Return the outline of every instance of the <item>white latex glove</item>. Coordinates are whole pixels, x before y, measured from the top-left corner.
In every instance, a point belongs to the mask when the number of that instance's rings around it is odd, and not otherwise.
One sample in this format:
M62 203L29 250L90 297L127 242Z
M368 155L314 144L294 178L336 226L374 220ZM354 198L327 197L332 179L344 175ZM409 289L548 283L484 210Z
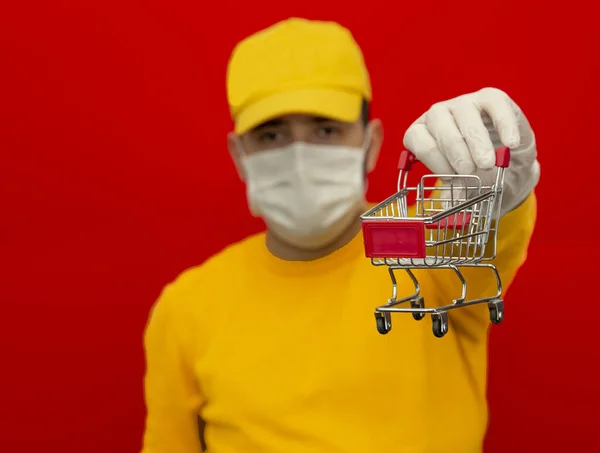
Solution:
M511 149L510 166L506 171L501 213L502 215L519 206L534 189L540 179L540 167L537 158L536 144L534 133L526 117L516 103L504 92L495 88L485 88L479 91L435 104L409 127L404 136L404 146L415 154L416 158L429 168L432 173L449 174L475 174L481 177L484 184L492 184L495 180L495 149L503 145Z

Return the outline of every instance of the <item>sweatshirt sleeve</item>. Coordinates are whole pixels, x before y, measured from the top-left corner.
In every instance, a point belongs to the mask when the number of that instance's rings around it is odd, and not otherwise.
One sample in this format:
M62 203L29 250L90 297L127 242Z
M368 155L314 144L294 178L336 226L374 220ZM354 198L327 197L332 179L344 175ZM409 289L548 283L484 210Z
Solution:
M147 413L141 453L201 453L201 445L198 424L198 414L203 401L203 396L186 355L185 348L181 341L173 309L173 304L175 297L172 287L167 286L153 307L146 329L144 341L146 361L146 369L144 385Z
M494 259L486 262L494 265L498 272L502 283L503 297L514 280L517 273L526 260L529 245L535 226L537 215L537 205L536 196L533 191L529 196L520 206L506 214L500 220L498 226L496 255ZM482 298L493 297L497 292L496 280L491 269L484 267L459 267L467 284L467 301ZM440 270L432 269L427 271L429 279L436 290L436 296L434 302L436 306L447 305L461 296L461 284L456 274L450 270ZM489 312L486 304L479 304L471 307L460 308L449 312L450 322L461 331L471 331L489 325Z

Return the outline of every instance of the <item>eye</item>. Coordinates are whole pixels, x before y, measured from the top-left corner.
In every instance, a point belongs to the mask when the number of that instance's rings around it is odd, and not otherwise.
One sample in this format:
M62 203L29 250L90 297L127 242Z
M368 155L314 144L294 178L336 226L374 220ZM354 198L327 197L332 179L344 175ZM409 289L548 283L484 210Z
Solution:
M341 132L341 128L338 127L333 125L324 125L320 127L319 128L317 132L317 133L319 137L325 138L339 135Z
M264 131L259 134L258 139L261 143L270 143L275 142L281 139L283 135L279 132L275 131Z

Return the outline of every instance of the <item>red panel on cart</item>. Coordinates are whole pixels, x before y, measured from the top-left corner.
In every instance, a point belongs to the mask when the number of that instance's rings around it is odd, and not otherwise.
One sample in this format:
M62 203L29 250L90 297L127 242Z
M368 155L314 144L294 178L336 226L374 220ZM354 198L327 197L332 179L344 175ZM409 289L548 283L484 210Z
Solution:
M423 221L419 220L390 220L388 221L363 221L362 225L365 253L368 258L426 258L425 233L425 227Z
M471 220L471 212L458 212L460 213L453 214L440 220L440 221L428 224L425 225L425 228L430 229L445 229L446 227L449 229L459 229L468 228Z

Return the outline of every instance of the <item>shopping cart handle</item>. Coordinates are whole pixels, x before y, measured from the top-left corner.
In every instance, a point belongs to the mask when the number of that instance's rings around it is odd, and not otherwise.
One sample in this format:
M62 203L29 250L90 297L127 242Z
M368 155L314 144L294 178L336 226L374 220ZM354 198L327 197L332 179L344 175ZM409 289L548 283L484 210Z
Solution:
M509 167L510 163L510 148L505 146L503 146L496 149L496 164L495 162L496 167L507 168Z
M410 171L414 163L418 162L415 155L410 151L406 149L403 149L400 154L398 169L402 171ZM503 146L496 149L496 159L495 166L498 167L505 168L509 167L510 161L510 147Z
M417 162L416 156L410 151L406 149L403 149L400 154L400 156L398 165L398 169L402 171L410 171L414 163Z

